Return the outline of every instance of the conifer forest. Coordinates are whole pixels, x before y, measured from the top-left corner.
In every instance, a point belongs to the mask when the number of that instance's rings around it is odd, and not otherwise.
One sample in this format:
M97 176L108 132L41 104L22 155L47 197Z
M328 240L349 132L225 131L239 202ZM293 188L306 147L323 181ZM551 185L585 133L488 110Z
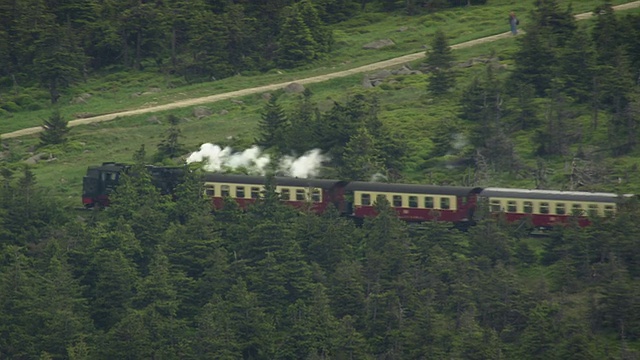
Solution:
M199 179L202 170L193 166L172 194L162 194L143 167L149 164L180 165L189 147L180 128L188 122L176 115L168 115L166 135L154 150L135 144L129 163L138 170L123 176L107 208L79 211L57 196L13 150L14 143L0 141L0 359L183 359L391 360L396 359L523 359L638 360L640 353L640 199L631 197L614 216L596 219L586 228L571 223L539 233L521 224L506 223L501 217L486 218L465 229L439 222L409 223L399 220L388 201L376 202L378 215L357 222L333 208L321 214L284 205L267 177L259 199L245 210L228 198L223 209L213 210ZM493 55L476 77L464 79L445 32L436 31L426 51L424 80L419 89L433 102L448 102L452 111L423 139L406 138L414 130L387 114L389 101L362 91L319 108L311 89L294 99L278 93L264 101L251 142L274 157L316 149L330 157L323 170L326 178L367 181L380 173L390 182L427 183L449 185L517 187L524 183L543 188L640 194L640 12L616 14L610 1L597 1L589 25L578 24L567 1L535 0L510 53ZM34 105L15 88L34 88L44 93L52 110L34 148L70 149L80 143L57 108L68 91L89 78L115 71L144 72L147 65L162 73L195 82L309 66L332 56L335 43L332 27L367 11L414 16L459 8L492 6L492 0L279 0L275 1L177 0L0 0L0 122ZM545 174L545 164L559 163L571 158L576 165L564 174ZM438 159L456 160L452 170L432 171ZM423 78L406 76L387 88ZM465 146L455 146L455 134L465 134Z

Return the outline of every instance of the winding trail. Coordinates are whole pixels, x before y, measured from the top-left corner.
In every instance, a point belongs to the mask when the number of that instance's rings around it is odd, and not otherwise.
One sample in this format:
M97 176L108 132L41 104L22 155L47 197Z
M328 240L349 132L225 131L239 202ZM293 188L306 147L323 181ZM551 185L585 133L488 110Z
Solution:
M369 72L408 63L425 57L425 51L419 52L371 64L333 73L291 81L245 89L203 97L194 98L156 106L124 111L69 121L68 126L70 127L112 120L116 118L168 110L216 102L227 99L258 93L271 91L283 88L292 83L309 84L316 83L360 73ZM512 36L509 31L499 34L452 45L452 49L460 49L504 39ZM32 127L0 135L0 139L8 139L42 132L42 127ZM640 7L640 1L634 1L629 3L613 6L615 11L621 11ZM583 20L592 17L592 12L574 15L577 20Z

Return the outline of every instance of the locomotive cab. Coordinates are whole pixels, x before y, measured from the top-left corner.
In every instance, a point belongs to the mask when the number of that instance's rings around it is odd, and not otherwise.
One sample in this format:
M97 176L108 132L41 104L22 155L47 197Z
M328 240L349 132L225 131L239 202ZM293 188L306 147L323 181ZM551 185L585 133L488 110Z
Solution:
M122 164L112 163L104 163L100 166L92 166L87 169L87 173L83 178L83 192L82 197L83 205L87 208L92 208L96 206L108 206L109 202L109 194L117 187L120 178L121 172L126 170L128 166Z

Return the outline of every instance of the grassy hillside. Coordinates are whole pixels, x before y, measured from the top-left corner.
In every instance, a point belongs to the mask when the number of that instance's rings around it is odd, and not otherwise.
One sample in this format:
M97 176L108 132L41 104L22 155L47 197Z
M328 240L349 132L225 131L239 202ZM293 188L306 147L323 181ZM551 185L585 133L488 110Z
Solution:
M60 112L68 119L115 112L268 84L284 82L347 69L424 50L437 28L448 34L450 45L508 31L507 14L512 10L519 14L522 26L526 30L528 12L532 7L532 1L495 0L488 5L456 9L428 15L410 17L399 14L392 16L371 11L335 26L336 48L331 58L299 70L286 72L274 70L267 74L239 74L234 77L206 83L188 84L184 79L157 73L151 63L140 73L114 71L108 74L97 74L70 90L61 100ZM465 168L450 168L447 158L429 159L429 152L432 145L428 136L443 122L454 121L457 110L457 96L445 99L432 99L426 92L427 75L409 75L391 77L381 86L365 90L361 85L363 74L307 86L314 93L313 100L322 111L328 109L334 100L341 102L354 93L374 94L380 99L382 120L405 139L409 152L404 176L407 181L438 183L447 178L456 183L464 182L469 170ZM87 166L105 161L130 161L134 151L144 144L151 154L168 127L165 112L151 115L131 116L110 122L72 128L69 145L40 149L35 152L50 152L56 160L39 162L34 168L39 183L50 187L52 195L67 199L69 204L79 205L82 176ZM202 142L229 144L240 148L252 145L259 113L265 101L260 94L205 105L214 115L196 119L191 108L169 112L185 120L180 125L186 147L195 151ZM46 104L47 94L36 89L14 89L30 99L32 111L0 114L0 134L40 124L53 110ZM530 134L522 133L516 137L516 148L524 165L524 173L508 174L507 169L495 169L490 180L492 185L531 187L535 185L526 171L541 170L538 160L532 153ZM502 76L506 75L513 62L511 58L516 49L516 38L510 38L454 52L459 62L478 57L497 57L502 65ZM625 179L619 183L611 181L604 190L640 192L635 156L608 160L612 179ZM38 141L37 135L3 141L11 153L8 161L16 164L29 157ZM543 166L551 182L561 183L566 173L568 159L557 158L549 161ZM472 78L483 73L486 66L479 64L458 70L458 83L454 94L459 94ZM362 44L385 38L392 39L397 45L381 50L362 50ZM588 12L602 2L590 1L573 2L573 13ZM285 93L283 100L285 107L299 96ZM601 131L585 135L595 141L604 136ZM85 102L74 100L84 93L92 94ZM563 8L570 1L560 1ZM628 2L617 0L614 5ZM419 62L410 65L418 69Z

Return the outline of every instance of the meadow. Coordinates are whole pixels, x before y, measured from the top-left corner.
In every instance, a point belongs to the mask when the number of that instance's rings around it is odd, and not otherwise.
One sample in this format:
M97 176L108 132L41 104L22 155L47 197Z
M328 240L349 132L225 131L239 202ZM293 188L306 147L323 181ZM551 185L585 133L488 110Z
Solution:
M460 8L420 16L392 15L378 13L373 9L334 27L335 49L330 58L293 71L273 70L265 74L247 73L216 81L189 83L184 78L163 74L150 62L143 73L114 69L111 73L94 74L84 82L68 90L60 101L59 110L67 120L174 102L181 100L326 74L426 50L435 31L439 29L446 33L451 45L508 31L507 14L514 10L521 20L522 29L526 30L528 14L534 1L490 0L487 5ZM193 152L204 142L235 146L240 150L253 144L260 112L265 103L262 93L204 105L212 112L211 116L196 119L191 108L120 118L113 121L72 128L67 145L35 149L39 139L35 135L1 141L10 149L9 161L14 167L35 152L48 153L53 160L38 162L33 168L39 183L49 188L51 194L71 205L79 205L82 177L87 166L107 161L130 162L133 154L142 144L151 155L169 127L165 119L170 113L181 118L182 143ZM362 87L363 73L308 86L319 109L328 110L334 101L341 102L357 92L375 95L381 103L380 119L405 139L409 152L406 165L406 179L418 182L452 175L441 159L427 160L428 172L423 169L432 145L428 136L441 122L453 119L457 109L457 95L449 99L433 99L426 91L427 75L394 76L381 86L368 89ZM28 127L39 126L54 110L47 103L47 94L42 89L11 89L31 98L33 110L0 114L0 134ZM458 63L479 57L499 59L503 69L501 76L506 75L517 47L517 37L454 51ZM484 73L486 66L458 67L458 82L453 94L459 94L473 78ZM619 158L614 161L615 169L631 183L640 183L637 173L632 173L636 158ZM530 181L513 177L495 176L494 185L531 187ZM572 13L588 12L600 4L599 0L572 2ZM379 50L363 50L362 45L380 39L392 39L396 45ZM523 154L532 154L530 139L524 135L516 139L516 148ZM566 167L566 159L555 159L548 170L561 178ZM281 98L285 108L294 103L300 95L286 94ZM525 156L524 162L535 168L536 158ZM84 102L73 101L83 94L92 95ZM460 182L465 174L465 169L454 173ZM408 65L419 69L421 60ZM629 1L615 0L614 6ZM586 136L599 137L602 133L593 133ZM560 1L563 8L571 2ZM581 26L587 26L590 21L586 19ZM635 190L628 186L624 190Z

